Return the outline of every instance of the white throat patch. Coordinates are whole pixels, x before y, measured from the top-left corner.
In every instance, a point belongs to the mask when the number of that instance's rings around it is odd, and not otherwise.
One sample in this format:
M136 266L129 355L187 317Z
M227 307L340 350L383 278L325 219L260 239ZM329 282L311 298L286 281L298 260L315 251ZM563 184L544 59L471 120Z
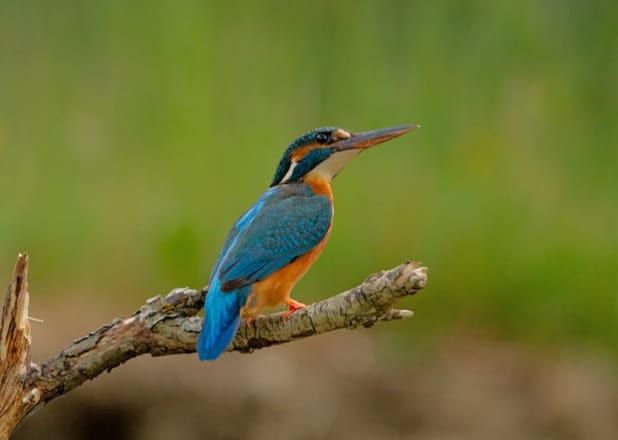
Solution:
M336 176L345 166L348 162L362 151L361 149L355 149L351 150L347 150L334 153L327 159L314 168L310 173L314 173L319 174L330 180Z

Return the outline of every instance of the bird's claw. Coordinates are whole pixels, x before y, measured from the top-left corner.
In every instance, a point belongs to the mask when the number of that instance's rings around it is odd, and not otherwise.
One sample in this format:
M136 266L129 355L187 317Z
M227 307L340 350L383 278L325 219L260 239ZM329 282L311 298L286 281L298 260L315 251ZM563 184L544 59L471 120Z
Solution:
M288 299L286 303L288 307L288 311L287 311L283 314L282 319L285 322L290 316L293 313L297 310L301 309L306 307L306 305L290 298L291 299Z
M255 321L259 318L263 316L263 315L259 314L261 315L246 317L245 320L246 324L248 327L255 328Z

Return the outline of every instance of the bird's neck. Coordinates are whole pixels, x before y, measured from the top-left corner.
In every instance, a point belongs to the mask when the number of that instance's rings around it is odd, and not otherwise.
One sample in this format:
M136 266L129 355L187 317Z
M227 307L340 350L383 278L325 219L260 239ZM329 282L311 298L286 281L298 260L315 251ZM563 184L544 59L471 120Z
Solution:
M333 202L333 194L331 184L331 179L324 175L320 173L309 173L302 181L311 188L314 193L322 195L326 195Z

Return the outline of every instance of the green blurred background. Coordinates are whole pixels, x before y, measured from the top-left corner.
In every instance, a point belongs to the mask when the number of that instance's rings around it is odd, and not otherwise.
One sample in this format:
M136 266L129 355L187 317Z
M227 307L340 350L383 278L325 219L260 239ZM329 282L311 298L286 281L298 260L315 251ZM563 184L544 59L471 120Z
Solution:
M181 286L203 286L228 228L267 186L285 146L298 135L317 126L336 125L358 131L409 123L422 123L422 129L360 156L335 180L336 216L333 234L323 256L297 288L295 296L308 302L356 285L368 274L414 258L430 267L430 284L422 294L405 304L417 312L410 322L373 330L383 344L407 359L433 347L453 332L465 331L552 353L592 348L616 358L618 346L618 2L595 1L339 1L331 2L160 1L44 2L3 0L0 8L0 278L6 285L17 252L30 252L33 308L44 296L60 302L67 294L118 305L116 315L127 315L147 297ZM93 322L102 323L113 316L100 316Z

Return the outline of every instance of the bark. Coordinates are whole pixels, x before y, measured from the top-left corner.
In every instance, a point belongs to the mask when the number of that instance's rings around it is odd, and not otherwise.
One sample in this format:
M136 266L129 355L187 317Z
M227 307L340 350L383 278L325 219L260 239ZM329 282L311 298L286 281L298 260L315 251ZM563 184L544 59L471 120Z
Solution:
M0 439L8 438L27 414L38 405L68 392L105 371L109 371L132 358L147 353L155 356L194 352L202 318L195 316L202 308L207 289L197 290L186 288L175 289L166 296L151 298L131 316L125 319L116 319L73 342L64 350L45 362L33 363L30 359L30 327L28 319L29 295L27 285L28 258L25 254L19 256L5 302L0 325ZM342 328L354 329L362 327L370 327L377 322L411 317L413 312L393 308L394 304L403 297L414 294L425 286L427 278L427 268L415 262L407 262L396 267L370 276L359 286L295 312L284 322L280 312L256 319L251 325L242 324L229 351L247 352Z

